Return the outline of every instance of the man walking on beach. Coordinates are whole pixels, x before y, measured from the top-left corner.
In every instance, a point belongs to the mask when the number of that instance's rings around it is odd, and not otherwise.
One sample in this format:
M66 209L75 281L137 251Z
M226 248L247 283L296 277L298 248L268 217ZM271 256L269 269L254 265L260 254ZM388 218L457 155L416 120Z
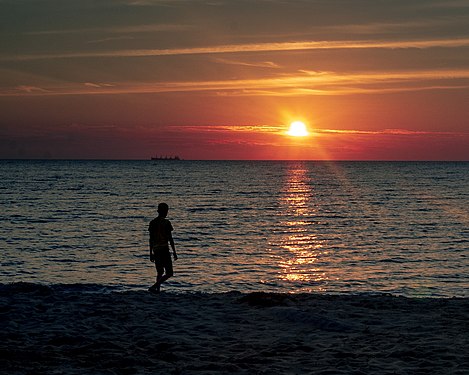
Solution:
M149 225L149 230L150 238L149 242L150 248L150 261L155 263L156 271L156 283L148 289L153 293L159 293L160 291L161 284L171 277L173 276L173 267L168 242L172 248L174 260L178 259L176 252L174 242L172 235L173 228L170 221L166 219L168 213L169 207L166 203L160 203L157 210L158 214L158 217L152 220Z

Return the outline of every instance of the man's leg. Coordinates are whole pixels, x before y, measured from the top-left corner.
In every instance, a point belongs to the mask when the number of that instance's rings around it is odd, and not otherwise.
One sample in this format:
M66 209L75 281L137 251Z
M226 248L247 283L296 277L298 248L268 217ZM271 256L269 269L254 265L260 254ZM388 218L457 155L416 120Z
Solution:
M165 263L164 268L164 275L161 276L157 281L158 286L157 287L158 291L159 291L161 284L173 276L173 267L171 257L168 252L168 256Z
M155 263L156 271L156 281L154 285L149 288L149 291L152 292L160 292L161 279L165 276L163 276L164 271L164 267Z

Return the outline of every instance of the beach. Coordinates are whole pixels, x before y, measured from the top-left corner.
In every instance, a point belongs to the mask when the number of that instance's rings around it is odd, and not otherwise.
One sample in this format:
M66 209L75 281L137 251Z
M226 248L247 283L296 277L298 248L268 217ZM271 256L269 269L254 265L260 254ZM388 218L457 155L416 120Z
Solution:
M469 374L469 368L469 300L465 298L410 298L381 294L342 294L336 295L318 294L246 293L186 293L164 292L156 296L145 291L111 292L89 285L62 285L50 286L28 283L0 285L0 314L1 318L0 349L2 374L225 374Z

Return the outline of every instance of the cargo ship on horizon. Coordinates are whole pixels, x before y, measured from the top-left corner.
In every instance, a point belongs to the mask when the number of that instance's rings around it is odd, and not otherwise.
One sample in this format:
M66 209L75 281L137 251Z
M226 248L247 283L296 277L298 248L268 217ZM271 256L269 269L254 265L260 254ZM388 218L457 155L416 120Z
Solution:
M182 160L179 156L175 155L177 156L159 156L151 157L151 160L162 160L177 161Z

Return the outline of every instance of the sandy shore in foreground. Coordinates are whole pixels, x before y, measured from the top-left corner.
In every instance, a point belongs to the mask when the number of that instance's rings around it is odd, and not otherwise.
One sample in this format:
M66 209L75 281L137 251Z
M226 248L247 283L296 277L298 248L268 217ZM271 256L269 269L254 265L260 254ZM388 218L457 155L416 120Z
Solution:
M162 293L156 296L146 292L104 293L87 293L77 288L58 288L27 284L0 285L0 316L1 320L0 349L1 373L9 374L293 374L469 374L469 299L412 299L382 295L370 296L300 294L296 295L259 293L195 294Z

